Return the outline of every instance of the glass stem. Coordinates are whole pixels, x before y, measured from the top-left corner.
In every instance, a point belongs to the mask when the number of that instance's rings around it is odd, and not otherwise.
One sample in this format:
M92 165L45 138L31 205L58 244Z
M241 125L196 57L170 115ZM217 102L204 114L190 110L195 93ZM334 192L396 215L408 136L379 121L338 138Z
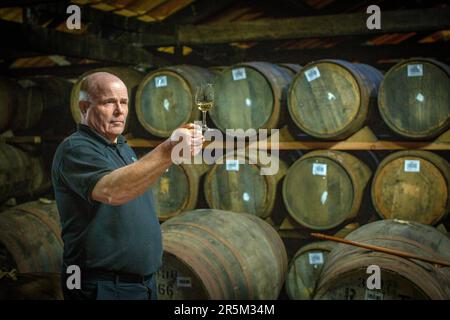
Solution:
M202 128L205 130L207 128L206 123L206 117L207 111L202 111L203 120L202 123Z

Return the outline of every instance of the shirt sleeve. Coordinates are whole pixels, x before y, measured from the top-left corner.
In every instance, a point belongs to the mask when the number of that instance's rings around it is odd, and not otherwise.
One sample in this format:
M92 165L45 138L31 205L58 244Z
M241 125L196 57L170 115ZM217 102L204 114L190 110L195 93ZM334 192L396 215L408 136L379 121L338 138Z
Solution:
M110 160L100 152L89 146L77 146L66 151L62 158L60 169L60 176L62 181L65 185L84 199L92 203L92 192L95 186L100 179L107 174L115 170Z

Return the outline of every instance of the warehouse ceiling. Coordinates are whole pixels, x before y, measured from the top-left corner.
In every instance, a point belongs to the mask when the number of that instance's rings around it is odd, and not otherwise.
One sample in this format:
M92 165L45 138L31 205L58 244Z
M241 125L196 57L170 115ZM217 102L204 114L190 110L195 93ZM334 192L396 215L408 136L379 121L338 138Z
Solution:
M76 76L93 67L117 65L132 65L147 70L167 65L185 63L207 66L228 65L244 61L256 60L305 64L311 61L326 58L346 59L355 62L364 62L385 70L403 58L423 56L436 58L445 62L450 62L450 7L447 1L412 1L374 0L368 1L300 0L245 1L229 0L77 0L70 1L39 0L0 1L0 34L3 40L0 56L0 72L7 75L24 76L36 74L50 74L70 77ZM377 4L382 12L382 30L368 30L365 25L367 6ZM81 7L81 28L77 30L68 30L66 20L70 15L66 11L72 3Z

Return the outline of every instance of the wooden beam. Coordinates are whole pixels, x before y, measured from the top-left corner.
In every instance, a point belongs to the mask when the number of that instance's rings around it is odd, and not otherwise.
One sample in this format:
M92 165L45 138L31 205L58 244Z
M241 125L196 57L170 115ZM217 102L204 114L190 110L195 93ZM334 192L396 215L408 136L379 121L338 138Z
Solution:
M30 57L42 56L42 53L40 53L32 51L28 51L18 50L13 48L9 48L2 44L2 48L0 52L0 58L9 59L29 58Z
M93 69L114 66L117 64L103 63L89 63L91 64L73 65L67 66L45 67L23 68L11 68L3 72L7 75L14 77L25 77L37 75L46 75L57 76L67 78L72 78L77 77L86 72Z
M360 13L320 16L272 20L268 19L249 21L179 27L178 33L178 42L182 44L202 44L225 43L244 41L261 41L285 39L294 39L312 37L324 37L350 35L398 32L425 31L432 31L450 28L450 8L435 8L431 9L390 11L381 13L381 30L369 30L366 25L368 14Z
M238 0L197 0L190 5L186 7L165 19L162 23L166 25L169 24L194 24L207 18L214 14L216 14L237 1Z
M81 19L83 23L90 23L123 31L138 32L152 32L154 28L154 24L141 21L134 17L128 17L113 13L93 8L88 5L80 5L81 11ZM36 6L37 10L54 15L69 17L66 11L67 6L71 4L68 0L59 3L48 5L49 4L44 4ZM155 39L158 39L158 33L151 33ZM173 26L168 28L174 33L175 28ZM164 30L155 30L159 32Z
M437 141L433 142L387 141L362 142L344 141L294 141L292 142L279 142L278 145L279 150L314 150L318 149L341 150L408 150L412 149L427 150L450 150L450 143ZM138 138L128 139L128 144L132 147L138 148L155 147L160 144L163 140L150 140ZM225 147L225 140L223 144L218 143L214 143L205 142L203 149L220 148ZM252 149L261 149L258 144L254 144L247 146ZM270 149L271 147L270 141L263 147Z
M292 10L296 10L301 16L305 16L316 15L321 12L319 10L302 1L294 0L281 0L281 6L287 7L288 9Z
M407 44L371 46L352 45L338 46L331 48L308 49L298 50L262 50L261 48L242 50L234 50L235 54L233 54L229 51L223 51L221 56L217 57L218 62L228 65L240 62L253 60L266 61L277 63L286 63L290 62L304 65L305 64L315 60L330 58L337 59L342 59L352 61L358 61L366 63L389 59L404 59L414 57L433 57L439 59L449 58L450 46L450 42L438 42L427 44ZM217 61L212 61L213 64Z
M53 4L66 1L67 0L4 0L0 1L0 8L17 7L24 7L33 6L41 4Z
M210 53L201 55L197 54L192 54L184 58L184 63L195 64L199 64L204 66L225 65L230 65L244 61L265 61L275 63L295 63L304 65L312 61L329 58L360 62L369 64L376 67L382 61L390 60L394 61L414 57L433 57L444 62L449 61L450 59L447 53L450 51L450 43L446 42L432 44L400 45L368 46L364 46L356 45L343 47L339 46L334 48L322 49L284 50L262 50L254 49L240 50L229 48L217 49L216 53Z
M140 64L147 66L161 66L170 64L170 62L154 56L143 48L135 47L128 43L117 41L113 41L103 40L91 35L79 35L62 32L35 26L24 25L19 23L4 21L0 21L0 37L5 47L10 47L23 50L29 50L53 54L58 54L71 57L86 58L101 61L135 65Z

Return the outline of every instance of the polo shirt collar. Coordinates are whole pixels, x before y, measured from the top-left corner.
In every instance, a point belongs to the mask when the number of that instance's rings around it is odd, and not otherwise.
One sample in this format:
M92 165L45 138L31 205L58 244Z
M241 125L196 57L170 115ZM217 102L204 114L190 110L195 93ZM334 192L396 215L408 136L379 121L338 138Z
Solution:
M83 124L78 124L78 130L86 133L95 139L106 145L113 146L117 145L121 145L127 142L124 136L123 135L119 135L117 139L117 144L112 142L106 138L101 135L93 129L87 125Z

